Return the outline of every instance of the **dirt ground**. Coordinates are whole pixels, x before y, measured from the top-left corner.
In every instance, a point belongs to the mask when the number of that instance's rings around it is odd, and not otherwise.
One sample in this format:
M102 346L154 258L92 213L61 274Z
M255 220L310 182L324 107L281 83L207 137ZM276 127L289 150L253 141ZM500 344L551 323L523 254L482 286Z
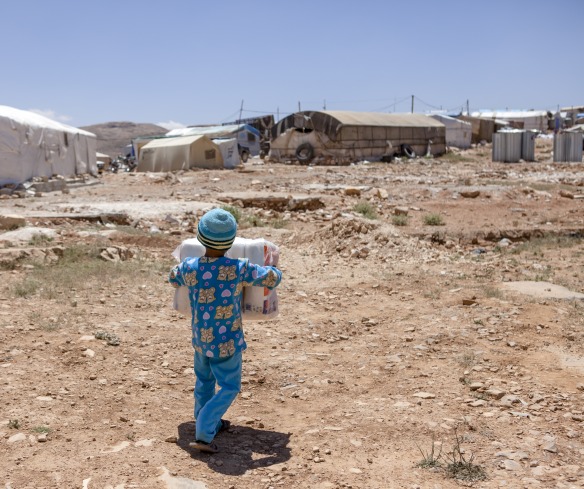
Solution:
M538 139L536 163L492 164L488 145L435 158L335 167L273 164L252 158L240 171L193 171L176 174L108 174L64 192L0 200L0 213L26 217L27 225L56 232L21 241L0 234L0 483L7 488L209 488L409 488L584 488L584 301L577 297L584 292L584 165L551 163L551 142ZM240 212L240 236L265 238L280 246L283 281L278 290L281 313L272 321L243 322L249 348L244 354L243 391L227 413L233 428L217 437L220 453L210 456L188 448L193 435L193 377L189 319L171 309L173 289L165 282L175 246L193 235L197 220L205 208L228 204ZM539 295L517 292L508 283L529 281L541 286ZM562 298L554 298L551 284L564 287Z

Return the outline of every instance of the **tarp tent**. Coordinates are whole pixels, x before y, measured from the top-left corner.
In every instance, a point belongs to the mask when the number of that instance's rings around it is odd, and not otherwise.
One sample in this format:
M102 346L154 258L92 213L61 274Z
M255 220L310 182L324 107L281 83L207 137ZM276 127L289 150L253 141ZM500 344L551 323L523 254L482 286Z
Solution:
M227 139L236 138L239 146L240 153L244 150L250 155L255 156L259 155L261 134L255 127L247 124L234 124L232 125L198 126L193 126L182 128L178 128L170 131L164 136L169 137L183 136L204 135L213 140L218 139Z
M543 132L547 131L551 114L546 111L540 110L531 110L527 111L478 111L471 114L473 117L477 117L483 119L499 120L506 121L515 127L527 130L537 130Z
M302 111L290 115L279 121L272 129L270 157L275 160L291 160L296 159L302 162L312 161L313 157L315 162L343 164L364 160L375 161L381 159L385 156L403 153L404 146L409 146L417 155L423 155L429 152L435 156L445 152L445 128L443 124L429 117L419 114L397 114L339 111Z
M136 171L142 171L159 172L185 170L193 168L218 169L223 169L223 159L220 148L205 136L187 136L183 137L177 137L154 139L142 147L139 153L139 159Z
M455 118L440 114L434 114L430 116L445 125L446 129L446 145L449 146L464 149L470 148L472 136L472 125L469 123Z
M97 174L96 153L96 136L92 133L57 122L35 113L0 105L0 185L21 183L36 177L50 177L54 175L70 176L78 174Z
M224 164L224 168L229 169L233 169L237 167L240 163L240 157L239 157L237 140L233 138L228 139L213 139L213 143L215 143L220 149Z

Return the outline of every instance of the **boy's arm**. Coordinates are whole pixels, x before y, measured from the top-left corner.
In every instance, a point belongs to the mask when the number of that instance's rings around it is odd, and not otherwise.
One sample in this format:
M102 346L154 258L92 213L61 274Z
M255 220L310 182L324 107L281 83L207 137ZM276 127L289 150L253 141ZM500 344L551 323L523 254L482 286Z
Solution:
M186 285L183 276L181 267L182 263L172 268L168 278L168 282L175 288Z
M282 272L277 268L273 266L263 266L252 264L248 262L245 268L242 282L244 286L261 286L270 289L276 288L280 283L282 276Z

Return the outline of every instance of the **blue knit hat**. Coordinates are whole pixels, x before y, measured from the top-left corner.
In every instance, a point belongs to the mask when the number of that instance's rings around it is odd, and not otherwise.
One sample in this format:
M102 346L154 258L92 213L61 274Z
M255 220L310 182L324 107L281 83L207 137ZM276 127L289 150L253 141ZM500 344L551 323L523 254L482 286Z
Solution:
M222 209L215 208L203 215L199 222L198 227L197 240L207 248L219 250L228 250L232 245L236 237L237 223L232 214Z

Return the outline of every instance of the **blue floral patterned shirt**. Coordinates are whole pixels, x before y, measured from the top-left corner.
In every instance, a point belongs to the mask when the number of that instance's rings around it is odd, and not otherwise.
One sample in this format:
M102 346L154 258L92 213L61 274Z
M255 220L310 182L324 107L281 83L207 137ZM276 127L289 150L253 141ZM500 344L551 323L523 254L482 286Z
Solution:
M281 282L281 270L271 266L261 266L249 263L248 259L238 259L223 257L186 258L172 269L169 276L169 282L173 287L188 286L192 318L192 343L195 350L200 353L213 358L227 357L246 348L242 326L241 309L243 286L260 286L273 289Z

